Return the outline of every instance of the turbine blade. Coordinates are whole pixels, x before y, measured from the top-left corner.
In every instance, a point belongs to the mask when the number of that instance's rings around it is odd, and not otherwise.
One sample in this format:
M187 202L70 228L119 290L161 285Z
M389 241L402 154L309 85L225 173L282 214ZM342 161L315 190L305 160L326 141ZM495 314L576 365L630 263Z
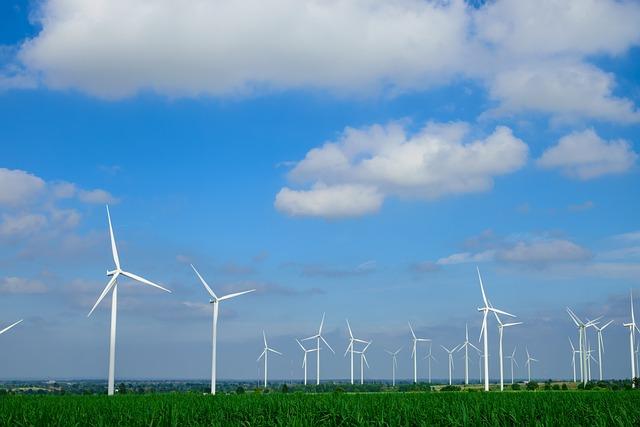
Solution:
M488 306L488 302L483 285L483 284L481 276L478 265L477 267L477 270L479 281L481 288L482 295L485 306L486 307Z
M602 326L600 330L603 330L611 324L613 323L613 320L611 320L608 322L603 326Z
M323 313L321 323L319 329L318 335L321 335L324 322L325 318L325 313Z
M267 350L277 354L279 355L283 355L284 354L274 349L268 348L267 349Z
M488 313L487 309L486 311L485 309L483 313L483 318L482 325L479 337L479 342L482 338L484 333L486 333L486 320Z
M129 272L123 271L121 271L121 274L132 279L144 284L157 288L166 292L171 293L171 291L146 279L135 274Z
M363 360L365 363L367 367L367 368L371 368L370 367L366 358L366 356L363 352L362 355Z
M524 323L522 322L511 322L513 323L509 323L503 324L503 327L507 327L511 326L520 325Z
M348 319L346 319L346 322L347 324L350 337L353 339L352 329L351 329Z
M120 262L117 249L114 235L111 221L109 209L108 204L106 207L107 212L111 243L113 259L117 270L120 270Z
M412 335L415 341L416 338L416 336L414 332L414 331L410 322L408 322L409 327Z
M257 359L258 362L265 354L267 350L266 347Z
M0 335L6 332L15 326L24 321L23 320L22 318L21 320L17 321L9 326L5 328L0 331Z
M204 286L206 290L214 300L218 299L216 295L204 279L200 274L193 264L190 264L192 269L193 269L196 274L201 282Z
M480 349L475 346L475 345L470 342L468 344L477 351L480 351Z
M306 349L297 338L296 341L300 347L301 347L304 352L306 352Z
M250 293L255 291L257 289L250 289L252 290L248 290L234 293L223 296L219 298L219 302L220 301L231 299L244 294Z
M514 315L498 309L492 308L494 307L489 307L489 310L495 313L497 313L508 316L513 317L518 317Z
M263 331L263 339L265 347L266 348L268 348L267 340L266 338L266 334L264 330Z
M116 282L117 278L119 275L119 273L115 273L112 277L103 290L103 291L96 302L87 316L87 317L91 316L91 315L95 309L106 295L112 288Z
M346 350L343 357L347 357L346 356L351 348L353 347L353 340L350 340L350 342L347 348L346 349Z
M335 354L335 352L329 344L325 339L324 337L320 336L321 339L327 346L332 352L333 353Z

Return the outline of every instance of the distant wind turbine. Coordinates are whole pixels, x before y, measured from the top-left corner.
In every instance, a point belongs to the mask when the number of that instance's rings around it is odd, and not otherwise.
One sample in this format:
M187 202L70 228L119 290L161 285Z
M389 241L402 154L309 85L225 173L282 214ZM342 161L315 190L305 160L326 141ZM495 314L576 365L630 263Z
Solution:
M510 359L511 369L511 383L513 386L514 382L514 364L519 367L519 366L515 358L516 348L515 346L514 349L511 355L506 356L507 359Z
M369 341L364 348L360 351L353 352L360 355L360 384L363 385L364 383L364 365L366 364L367 368L369 368L369 366L368 362L366 358L366 352L372 342L373 341Z
M494 312L495 317L498 323L499 335L499 356L500 360L499 364L500 370L500 390L503 391L504 389L504 385L503 362L503 338L504 328L519 325L523 323L521 322L503 323L500 318L496 312Z
M464 356L465 364L465 385L469 385L469 346L477 351L480 351L476 346L469 341L468 324L465 324L465 339L464 343L459 346L457 351L465 350Z
M264 349L260 355L257 360L264 359L264 387L267 388L268 374L268 352L272 352L279 355L282 355L282 353L276 350L269 347L267 343L266 334L263 330Z
M325 318L325 313L323 313L321 322L318 331L318 333L312 336L303 339L302 341L311 340L316 340L317 344L316 350L317 352L317 358L316 371L317 369L316 378L316 385L320 385L320 348L321 350L320 343L322 341L329 348L331 352L335 354L334 350L333 350L329 344L322 335L322 330Z
M107 276L111 277L104 289L89 313L87 317L91 316L92 312L112 289L111 318L110 346L109 359L108 395L114 395L115 355L116 328L117 312L117 294L118 288L117 280L121 275L134 280L140 283L148 285L170 293L171 291L144 278L121 269L120 262L113 230L108 206L106 206L107 212L110 236L113 260L115 264L115 269L111 271L107 271Z
M430 343L428 354L423 358L428 360L428 381L430 385L432 383L431 366L432 359L435 363L436 359L432 353L432 346Z
M631 290L630 293L631 318L631 322L622 324L624 326L629 328L630 358L631 356L631 375L632 387L636 388L633 382L634 378L636 378L636 362L634 356L634 348L635 334L636 330L640 331L637 326L635 322L634 310L633 299L633 295Z
M308 353L310 353L318 350L315 348L308 349L303 346L301 342L297 339L296 340L296 341L303 351L304 353L302 366L304 370L304 385L307 385L307 369L308 365L307 358Z
M580 350L576 350L570 337L569 340L572 351L572 360L573 376L573 380L574 384L577 380L576 375L576 363L575 358L576 354L580 354Z
M213 315L212 338L212 353L211 376L211 387L210 391L212 395L216 393L216 370L217 348L217 329L219 306L219 302L226 300L255 291L255 289L234 293L219 297L214 293L212 289L192 264L190 265L210 296L210 304L212 304Z
M395 387L396 371L398 365L397 362L397 356L400 351L401 351L402 347L400 347L394 352L388 351L390 350L385 350L385 352L392 356L392 386Z
M611 320L601 327L593 325L597 332L598 350L598 356L599 376L599 380L602 381L603 379L603 363L602 354L604 353L604 349L603 332L605 328L611 324L614 320Z
M431 340L432 339L419 338L416 336L414 331L410 322L408 323L412 337L413 343L411 358L412 356L414 363L414 383L417 383L417 346L418 342L430 342Z
M345 356L350 352L350 376L351 384L354 384L354 357L355 349L354 347L356 343L367 344L368 342L364 340L358 339L354 337L354 336L349 322L347 318L346 321L348 328L349 335L350 337L348 346L345 352Z
M454 364L453 353L457 351L458 347L458 346L453 347L452 349L448 349L448 348L442 345L441 346L448 354L448 363L449 381L449 385L452 385L452 377L454 368Z
M526 363L525 363L528 369L528 382L531 382L531 363L534 362L538 362L538 360L530 356L529 352L527 347L526 350L527 358Z
M592 327L596 325L600 317L586 322L582 321L571 309L567 307L567 312L575 324L578 329L579 335L580 362L581 382L586 385L587 381L587 363L586 340L587 336L586 331L588 327Z

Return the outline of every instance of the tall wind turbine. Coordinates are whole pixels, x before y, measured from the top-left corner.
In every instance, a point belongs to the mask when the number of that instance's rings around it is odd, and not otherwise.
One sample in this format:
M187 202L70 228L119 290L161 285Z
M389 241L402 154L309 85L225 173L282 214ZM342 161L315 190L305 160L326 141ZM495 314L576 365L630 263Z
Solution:
M488 356L489 352L488 347L488 341L487 318L489 312L493 312L495 314L501 314L512 317L516 317L516 316L492 307L487 298L483 285L482 279L478 267L477 270L484 306L477 310L483 312L483 318L480 338L484 338L484 343L483 354L485 355L484 362L484 390L489 392L489 371ZM502 358L500 363L502 364Z
M255 289L234 293L219 297L215 294L211 288L192 264L191 266L197 276L211 297L210 302L212 305L213 315L212 338L212 353L211 376L211 387L210 391L212 395L216 393L216 369L217 347L217 328L219 308L219 302L226 300L248 293L255 291Z
M526 352L527 356L526 365L528 369L528 382L532 381L531 380L531 363L534 362L538 362L538 360L530 356L529 351L528 353L528 348L526 348Z
M630 293L631 317L631 322L622 324L630 329L629 330L630 355L631 359L631 375L632 387L636 388L633 382L634 378L637 376L636 371L636 364L634 358L634 348L635 332L636 330L640 331L637 326L635 322L634 310L633 299L633 295L631 290Z
M320 344L321 340L331 351L331 352L335 354L334 350L333 350L329 344L322 335L322 330L324 322L325 316L324 312L322 318L319 328L318 333L312 336L303 339L302 341L311 340L315 339L317 343L316 352L317 350L317 362L316 366L317 370L316 375L316 385L320 385L320 348L321 350Z
M433 356L432 351L432 347L430 343L428 354L423 358L428 360L428 380L430 385L432 383L431 368L431 361L433 360L434 362L438 360Z
M363 385L364 383L364 365L366 364L367 368L369 368L369 366L368 362L366 358L366 351L372 342L373 341L369 341L366 345L361 351L358 351L355 353L360 354L360 370L361 368L360 377L360 384Z
M613 319L601 327L593 325L597 332L598 350L598 356L599 376L599 380L602 381L603 379L603 366L602 353L604 353L603 331L603 330L613 322Z
M574 384L577 380L576 375L576 363L575 358L576 354L580 354L580 350L576 350L573 344L571 339L569 338L570 345L572 350L572 360L573 376L573 380Z
M120 262L114 235L108 206L106 206L107 212L113 260L115 265L115 269L111 271L107 271L107 276L111 278L107 284L96 302L89 313L87 317L91 316L92 312L112 289L111 318L110 346L109 359L108 395L114 395L115 355L116 326L117 314L117 279L122 275L143 284L151 286L170 293L171 291L144 278L121 269Z
M514 382L514 364L519 367L519 366L515 358L516 348L515 346L514 349L511 355L506 356L507 359L510 359L511 369L511 383L513 386Z
M453 353L458 350L458 346L453 347L452 349L448 349L448 348L442 345L441 346L448 354L448 363L449 381L449 385L452 385L452 376L454 368L454 366Z
M264 387L267 388L268 370L268 352L272 352L279 355L282 355L282 353L276 350L269 347L267 343L266 334L263 330L264 349L260 355L257 360L264 359Z
M351 384L354 384L354 355L355 351L354 344L356 343L367 344L368 342L354 337L354 336L349 322L347 318L346 321L350 338L349 340L349 344L345 352L345 356L350 352L350 376Z
M397 356L400 351L401 351L402 347L400 347L394 352L388 351L390 350L385 350L385 352L392 356L392 386L395 387L395 383L397 364Z
M474 348L477 351L481 351L469 341L468 326L469 325L465 324L465 339L464 343L459 346L457 351L465 350L464 356L465 364L465 385L469 385L469 357L468 352L470 347Z
M302 366L304 370L304 384L306 387L307 383L307 368L308 364L307 359L307 354L318 350L315 348L308 349L303 346L301 342L297 339L296 340L296 341L303 351L304 353Z
M567 311L569 315L577 327L579 335L580 363L581 380L586 386L587 380L587 363L586 340L587 336L586 331L588 327L592 327L596 325L598 321L601 317L585 322L580 319L571 309L567 307Z
M417 383L417 343L420 342L429 342L432 340L423 338L418 338L415 334L415 333L410 322L408 322L409 327L412 335L413 344L411 357L413 358L414 364L414 383Z
M522 324L522 322L503 323L497 313L493 312L498 323L499 335L499 356L500 360L499 364L500 368L500 390L503 391L504 389L503 360L503 338L504 328Z

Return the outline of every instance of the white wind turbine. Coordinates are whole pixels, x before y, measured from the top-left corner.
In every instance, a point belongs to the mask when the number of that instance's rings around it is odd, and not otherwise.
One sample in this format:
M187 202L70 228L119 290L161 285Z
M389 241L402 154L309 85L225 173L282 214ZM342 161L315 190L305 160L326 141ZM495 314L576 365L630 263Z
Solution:
M602 353L604 353L603 331L603 330L613 322L613 319L601 327L593 325L597 332L598 348L598 356L599 376L599 380L602 381L603 379L603 366Z
M210 391L212 395L216 393L216 370L217 348L217 328L219 308L219 302L226 300L248 293L255 291L255 289L229 294L218 298L211 288L192 264L191 266L197 276L211 297L210 302L212 305L213 315L212 338L212 353L211 376L211 387Z
M428 360L428 380L430 385L432 381L431 370L431 361L433 360L434 362L437 361L435 357L433 356L432 351L432 347L430 343L428 354L423 358Z
M411 357L413 358L414 364L414 383L417 383L417 343L420 342L431 342L431 339L419 338L415 335L414 331L410 322L408 322L409 327L412 335L413 344Z
M397 362L397 356L400 351L401 351L402 347L400 347L394 352L388 351L390 350L385 350L385 352L392 356L392 386L395 387L396 370L398 365Z
M282 353L276 350L269 347L267 343L266 334L263 330L264 349L260 355L257 360L264 359L264 387L267 388L268 370L268 352L272 352L279 355L282 355Z
M588 343L587 360L588 361L587 368L587 373L588 381L592 381L591 368L591 361L598 363L596 359L592 356L593 350L591 349L591 345L592 344Z
M631 356L631 375L632 387L636 388L633 382L634 378L637 376L636 371L636 362L634 359L634 348L635 332L636 330L640 331L637 326L635 322L634 310L633 299L633 295L631 290L630 293L631 317L631 322L622 324L624 326L629 328L630 358Z
M513 386L514 382L514 364L519 367L519 366L515 358L516 348L515 346L514 349L511 355L506 356L507 359L510 359L511 369L511 383Z
M469 385L469 357L468 353L469 347L473 348L477 351L481 351L469 341L468 326L469 325L465 324L465 339L464 343L459 346L458 351L465 350L464 356L465 364L465 385Z
M494 312L495 317L498 323L499 335L499 352L500 364L499 362L500 370L500 390L503 391L504 389L503 360L503 338L504 328L522 324L522 322L503 323L499 317L498 314Z
M93 312L106 295L112 290L111 317L110 347L109 358L108 395L114 395L115 357L116 324L117 316L117 294L118 288L117 280L121 275L127 277L136 281L162 290L170 293L171 291L148 280L139 276L121 269L120 263L114 235L108 205L107 212L110 236L113 260L115 265L115 269L111 271L107 271L107 276L111 277L101 294L89 313L87 317L91 316Z
M448 348L442 345L441 346L448 354L448 363L449 381L449 385L452 385L452 376L454 368L454 366L453 353L457 351L458 347L458 346L453 347L452 349L448 349Z
M364 348L360 351L355 351L356 354L360 354L360 370L361 368L360 377L360 384L363 385L364 383L364 365L366 364L367 368L369 368L369 366L368 362L366 358L366 351L372 342L373 341L369 341Z
M307 385L307 368L308 364L307 359L307 354L318 350L316 348L306 349L298 339L296 339L296 341L303 351L304 353L302 366L304 369L304 385Z
M516 317L516 316L492 307L487 298L479 270L477 267L477 271L481 289L484 306L477 310L483 312L483 318L480 339L484 338L483 343L484 343L483 354L485 355L484 362L484 390L489 392L489 374L488 353L489 355L488 346L488 340L487 317L490 311L496 314L501 314L512 317ZM502 365L502 358L500 362Z
M527 359L525 363L528 369L528 382L531 382L531 362L538 362L538 360L530 356L529 351L528 353L528 348L526 348Z
M334 350L331 347L322 335L322 330L324 322L325 317L325 313L323 313L321 323L317 334L303 339L302 341L311 340L315 339L317 343L316 352L317 350L316 379L316 385L320 385L320 341L324 342L327 347L331 350L331 352L335 354Z
M573 344L571 339L569 338L570 345L572 349L572 360L573 376L573 380L574 384L577 380L576 375L576 363L575 358L576 354L580 354L580 350L576 350Z
M577 327L579 335L580 365L581 380L586 386L587 380L587 363L586 340L587 337L586 332L586 328L595 326L600 318L599 317L590 321L584 322L569 308L567 306L567 311L569 315Z
M354 353L356 353L354 346L355 343L367 344L369 342L359 339L355 338L352 332L348 318L346 321L350 338L349 340L349 344L345 352L345 356L350 352L350 376L351 384L354 384Z

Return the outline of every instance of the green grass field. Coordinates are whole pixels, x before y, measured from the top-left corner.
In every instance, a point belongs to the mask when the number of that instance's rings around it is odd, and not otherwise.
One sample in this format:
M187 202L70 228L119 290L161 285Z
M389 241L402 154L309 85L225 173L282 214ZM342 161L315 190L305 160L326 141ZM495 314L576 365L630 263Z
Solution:
M627 426L640 425L640 393L593 391L587 392L436 393L305 394L229 395L208 396L189 393L173 394L106 396L32 396L8 395L0 397L0 424L15 426L152 426L228 425L266 426L339 425L343 426L372 425L414 426L419 425L511 425L580 425L599 426L612 425Z

